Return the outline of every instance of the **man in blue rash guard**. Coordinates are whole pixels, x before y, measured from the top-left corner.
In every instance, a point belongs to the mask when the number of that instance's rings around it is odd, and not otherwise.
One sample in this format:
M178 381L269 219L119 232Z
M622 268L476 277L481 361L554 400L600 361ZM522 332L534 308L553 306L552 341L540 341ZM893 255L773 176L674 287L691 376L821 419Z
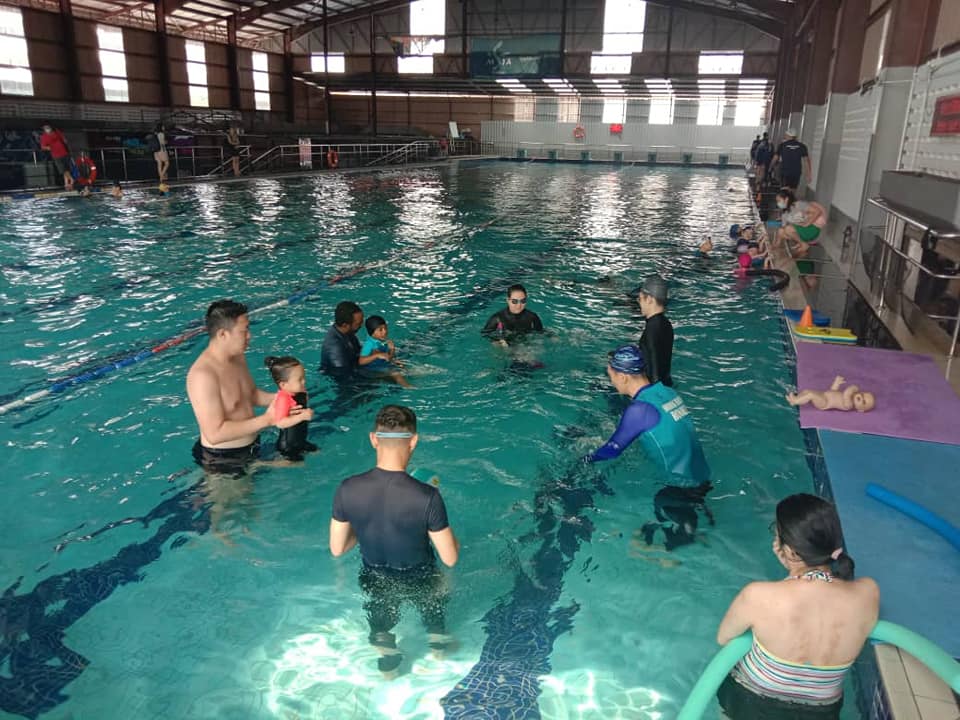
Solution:
M666 550L693 542L698 523L697 508L703 510L712 524L714 520L705 503L705 496L711 490L710 471L692 421L683 401L675 391L659 382L651 384L645 374L646 366L642 352L636 346L624 346L613 352L607 368L608 377L617 391L632 398L611 438L588 458L592 463L618 457L637 437L650 459L659 464L666 478L666 485L657 492L654 498L654 509L658 522L644 525L643 532L647 545L652 544L654 534L658 528L664 529Z

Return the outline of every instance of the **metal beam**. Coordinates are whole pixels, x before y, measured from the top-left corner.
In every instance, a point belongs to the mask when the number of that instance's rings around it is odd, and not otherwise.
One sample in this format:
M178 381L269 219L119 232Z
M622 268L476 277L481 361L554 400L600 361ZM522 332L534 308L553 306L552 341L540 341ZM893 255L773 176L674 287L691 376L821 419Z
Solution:
M409 5L410 0L384 0L386 1L374 4L371 10L363 9L332 14L326 23L322 17L292 28L294 40L318 28L327 25L336 25L364 18L369 12L380 13ZM279 0L283 2L287 0Z
M237 48L237 29L235 16L231 16L226 22L228 43L227 48L227 56L229 88L230 106L232 110L239 111L241 108L240 85Z
M683 10L721 17L737 21L752 26L769 35L779 38L784 34L784 20L773 18L761 17L751 13L709 5L700 4L694 0L648 0L648 3L668 8L672 7ZM743 0L741 4L751 6L747 1ZM784 3L786 7L792 9L792 5Z
M75 102L81 102L83 97L78 58L76 48L76 39L72 9L71 0L59 0L59 4L64 45L68 61L67 71L69 83L70 99Z

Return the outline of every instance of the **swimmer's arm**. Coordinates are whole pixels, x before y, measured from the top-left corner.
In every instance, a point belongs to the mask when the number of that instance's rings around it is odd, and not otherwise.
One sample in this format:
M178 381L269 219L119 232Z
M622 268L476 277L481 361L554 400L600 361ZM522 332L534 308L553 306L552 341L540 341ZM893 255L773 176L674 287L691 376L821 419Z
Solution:
M273 401L276 395L276 393L267 392L255 386L253 401L254 406L263 407L269 406Z
M213 445L217 445L253 435L273 424L272 407L264 414L243 420L227 420L223 407L218 382L214 374L208 370L193 370L187 376L187 392L202 436Z
M379 351L375 351L367 355L361 355L358 359L358 365L363 366L367 365L379 359L382 359L388 361L391 359L389 353Z
M428 531L428 535L438 554L441 560L446 566L453 567L458 560L460 547L460 543L449 526L444 529L436 532Z
M616 458L641 434L653 428L659 421L659 414L654 406L645 402L634 402L624 412L616 430L609 440L590 457L591 462L601 461Z
M357 538L352 526L349 522L342 522L331 517L330 530L330 539L329 543L331 554L335 557L340 557L357 545Z
M498 322L501 322L499 315L499 313L494 313L488 320L485 325L482 329L480 334L487 335L496 332L497 328Z
M757 583L750 583L741 590L729 607L718 629L716 638L719 645L725 645L734 638L740 635L752 627L752 623L749 618L753 615L757 591Z

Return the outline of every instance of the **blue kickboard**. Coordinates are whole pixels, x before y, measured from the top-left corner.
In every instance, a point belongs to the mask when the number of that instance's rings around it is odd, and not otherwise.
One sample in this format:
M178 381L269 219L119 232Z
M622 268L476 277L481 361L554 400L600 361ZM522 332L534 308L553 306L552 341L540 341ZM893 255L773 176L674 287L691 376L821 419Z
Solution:
M813 322L815 326L822 327L829 327L831 319L830 317L817 312L813 310ZM784 309L784 314L787 319L795 323L799 322L802 315L802 311L789 309Z

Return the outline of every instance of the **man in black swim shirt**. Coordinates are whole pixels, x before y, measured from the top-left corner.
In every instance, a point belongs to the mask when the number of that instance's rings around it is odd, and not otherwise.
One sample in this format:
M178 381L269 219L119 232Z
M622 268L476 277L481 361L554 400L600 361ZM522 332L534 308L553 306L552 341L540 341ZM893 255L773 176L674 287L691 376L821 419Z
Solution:
M343 301L336 305L334 323L328 330L322 344L320 371L326 374L342 378L351 376L357 369L361 350L361 344L355 335L364 322L363 310L355 303L350 301Z
M400 621L400 606L406 600L418 608L427 631L429 647L438 655L451 647L452 638L446 634L444 613L447 596L444 579L436 563L434 548L444 564L451 567L458 561L459 543L449 525L445 505L436 487L419 481L405 471L418 440L415 413L407 407L388 404L379 411L370 440L377 453L376 468L344 480L336 491L330 525L330 551L337 558L359 544L363 562L358 581L366 597L364 605L370 627L369 641L379 652L378 668L388 678L394 677L403 659L391 630Z
M527 293L523 285L514 284L507 290L507 307L493 314L480 332L491 339L506 345L509 337L515 335L530 332L543 332L543 326L539 316L526 308L527 298Z
M659 382L668 387L672 387L671 367L674 336L673 326L665 314L665 308L668 298L668 290L666 281L658 275L653 275L646 278L638 293L638 303L647 321L638 345L647 363L646 375L651 383Z

